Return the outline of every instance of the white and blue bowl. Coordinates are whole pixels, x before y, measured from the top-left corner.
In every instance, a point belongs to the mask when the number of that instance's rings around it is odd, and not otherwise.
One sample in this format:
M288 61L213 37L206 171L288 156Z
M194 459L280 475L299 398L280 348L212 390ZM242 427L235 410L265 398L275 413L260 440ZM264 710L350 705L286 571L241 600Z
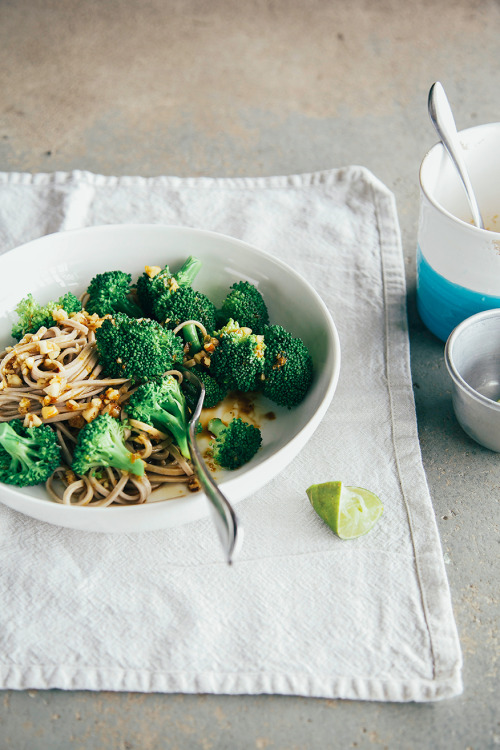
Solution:
M420 316L426 327L440 339L446 341L452 330L465 319L481 311L500 307L500 123L492 123L460 131L459 138L464 150L464 156L485 224L486 229L479 229L474 225L464 190L457 172L442 144L438 143L424 157L420 170L420 208L417 255L417 305Z

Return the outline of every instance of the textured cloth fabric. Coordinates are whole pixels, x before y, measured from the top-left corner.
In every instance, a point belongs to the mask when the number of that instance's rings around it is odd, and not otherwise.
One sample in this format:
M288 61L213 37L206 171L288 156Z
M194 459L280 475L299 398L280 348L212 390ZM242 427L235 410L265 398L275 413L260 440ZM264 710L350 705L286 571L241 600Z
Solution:
M47 233L98 224L156 223L203 228L238 237L288 262L313 285L330 310L339 332L342 350L341 376L332 404L316 432L292 465L258 492L239 502L236 509L246 533L236 564L226 566L210 517L180 527L139 534L111 535L78 532L35 521L0 504L0 685L4 688L43 688L244 694L267 693L387 701L433 701L461 693L461 656L437 527L420 456L410 372L403 259L394 196L366 168L352 167L303 175L262 178L111 177L82 172L45 174L0 173L0 245L2 252ZM304 491L309 485L330 480L371 489L383 500L384 514L370 534L353 541L340 541L314 512Z

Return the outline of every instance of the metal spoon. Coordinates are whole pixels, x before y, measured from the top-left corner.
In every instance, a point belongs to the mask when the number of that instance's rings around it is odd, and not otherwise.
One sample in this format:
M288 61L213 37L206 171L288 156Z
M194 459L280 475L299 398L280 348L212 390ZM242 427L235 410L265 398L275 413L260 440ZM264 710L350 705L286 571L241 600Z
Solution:
M474 223L477 227L484 229L484 224L468 173L462 154L462 147L460 143L454 118L447 96L441 83L436 81L430 88L428 99L428 109L430 118L442 142L454 164L461 178L471 210Z
M217 485L205 463L198 449L196 441L196 430L199 417L202 409L205 393L205 387L198 377L191 371L184 369L183 373L185 378L197 389L198 395L197 402L189 423L188 442L192 461L197 471L198 478L209 501L213 512L213 517L220 540L225 552L228 564L232 563L232 558L235 553L237 544L241 538L241 529L238 537L238 525L235 513L232 507Z

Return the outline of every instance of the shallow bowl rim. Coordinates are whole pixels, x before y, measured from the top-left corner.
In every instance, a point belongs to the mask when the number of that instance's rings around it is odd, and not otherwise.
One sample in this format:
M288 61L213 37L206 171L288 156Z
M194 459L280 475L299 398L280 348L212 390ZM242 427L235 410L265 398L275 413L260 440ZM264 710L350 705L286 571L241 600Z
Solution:
M500 413L500 403L498 403L480 393L467 382L460 373L454 361L453 354L453 349L457 340L466 329L486 319L498 319L500 326L500 308L495 308L477 313L467 318L455 327L449 336L446 342L444 351L445 361L450 377L455 385L468 396L494 412Z

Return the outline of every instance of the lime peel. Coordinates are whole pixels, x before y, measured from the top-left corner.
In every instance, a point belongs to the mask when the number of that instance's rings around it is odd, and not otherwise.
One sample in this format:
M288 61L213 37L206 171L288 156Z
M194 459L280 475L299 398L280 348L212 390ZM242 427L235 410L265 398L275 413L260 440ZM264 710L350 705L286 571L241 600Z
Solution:
M350 486L343 486L341 481L333 481L320 484L312 485L305 491L315 511L323 519L340 539L355 539L369 532L374 526L382 514L383 506L379 498L372 492L362 488Z

